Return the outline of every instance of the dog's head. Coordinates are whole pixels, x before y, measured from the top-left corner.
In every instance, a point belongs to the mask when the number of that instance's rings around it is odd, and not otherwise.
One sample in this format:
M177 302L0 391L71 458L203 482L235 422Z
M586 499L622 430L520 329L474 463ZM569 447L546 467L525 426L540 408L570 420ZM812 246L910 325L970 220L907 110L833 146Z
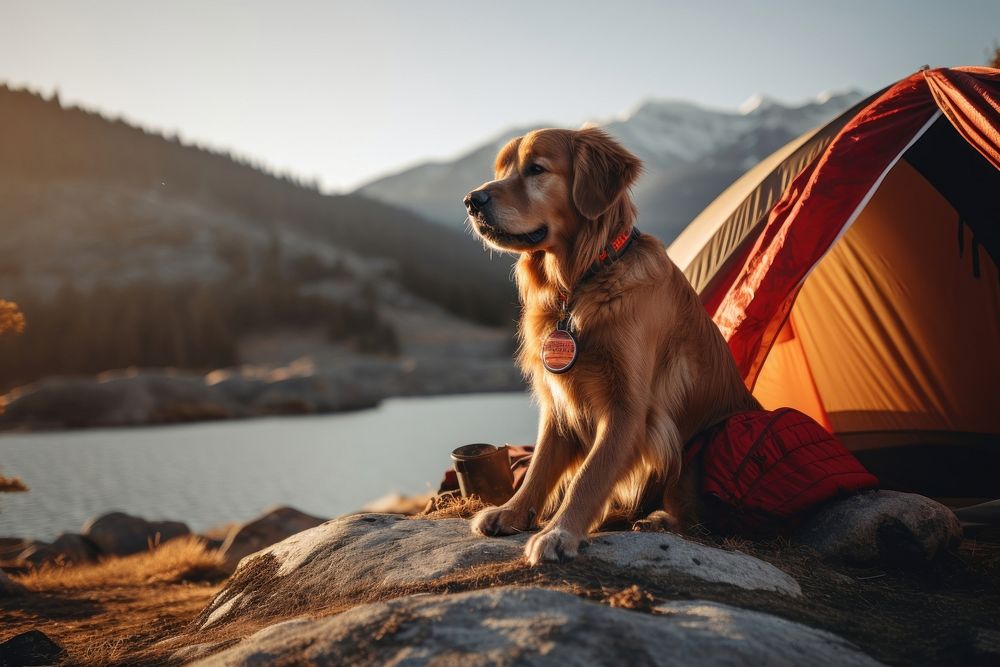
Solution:
M551 250L570 243L584 229L597 224L603 215L627 196L628 188L641 171L641 161L599 129L591 128L577 131L554 129L537 130L512 140L499 152L495 165L495 180L486 183L467 195L464 201L475 231L490 245L503 251L524 251Z

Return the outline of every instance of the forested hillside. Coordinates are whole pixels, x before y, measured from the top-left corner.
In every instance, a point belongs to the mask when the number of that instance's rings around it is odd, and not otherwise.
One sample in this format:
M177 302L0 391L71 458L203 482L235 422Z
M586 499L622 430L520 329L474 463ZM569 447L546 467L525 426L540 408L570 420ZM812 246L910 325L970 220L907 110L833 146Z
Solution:
M16 298L29 321L24 336L0 341L0 390L47 374L85 373L131 365L209 368L238 363L237 344L243 334L283 326L319 327L362 352L394 353L405 334L380 314L382 301L418 297L470 321L507 326L514 316L515 298L508 279L509 263L488 261L479 244L464 233L428 223L409 212L356 195L329 196L309 184L222 153L205 150L27 92L0 87L0 297Z

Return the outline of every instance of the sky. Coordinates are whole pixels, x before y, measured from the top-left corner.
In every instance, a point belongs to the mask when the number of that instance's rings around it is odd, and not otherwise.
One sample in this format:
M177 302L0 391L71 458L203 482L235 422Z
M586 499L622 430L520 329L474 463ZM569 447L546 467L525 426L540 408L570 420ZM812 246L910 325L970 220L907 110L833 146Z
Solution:
M623 113L649 97L683 99L732 110L756 92L792 103L850 87L872 92L922 67L984 64L1000 39L1000 0L726 1L659 2L374 0L341 1L113 0L0 0L0 82L49 94L58 89L63 104L74 104L180 137L186 141L232 151L274 169L317 181L326 192L345 192L374 178L429 159L448 159L512 127L544 122L570 127Z

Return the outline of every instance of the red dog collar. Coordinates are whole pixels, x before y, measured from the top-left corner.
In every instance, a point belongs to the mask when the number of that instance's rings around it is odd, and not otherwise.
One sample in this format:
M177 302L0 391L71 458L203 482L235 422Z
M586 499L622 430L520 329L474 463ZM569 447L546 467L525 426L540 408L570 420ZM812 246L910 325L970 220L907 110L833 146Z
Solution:
M594 262L575 284L578 285L584 282L600 271L604 267L609 266L622 257L629 249L633 241L640 237L641 233L636 227L632 226L623 231L606 245ZM566 293L560 291L558 296L565 309L572 292Z
M640 236L639 230L634 226L625 230L612 240L602 251L599 256L597 261L592 266L590 270L596 272L601 266L611 264L622 256L634 240Z
M554 374L561 374L570 370L576 362L578 351L578 343L571 325L569 310L569 303L572 293L560 292L558 294L561 310L560 318L555 329L546 336L542 343L541 360L545 369ZM603 249L598 258L577 283L578 285L588 279L604 267L609 265L621 258L631 245L632 241L640 237L640 233L635 227L631 227L617 236Z

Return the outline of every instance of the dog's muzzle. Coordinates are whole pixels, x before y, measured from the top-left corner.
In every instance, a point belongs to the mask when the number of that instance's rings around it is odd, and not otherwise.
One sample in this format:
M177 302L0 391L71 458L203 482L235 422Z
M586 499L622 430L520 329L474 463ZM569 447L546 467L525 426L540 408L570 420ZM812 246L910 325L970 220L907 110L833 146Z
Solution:
M467 194L463 201L469 214L474 215L478 214L489 201L491 196L484 190L476 190Z

